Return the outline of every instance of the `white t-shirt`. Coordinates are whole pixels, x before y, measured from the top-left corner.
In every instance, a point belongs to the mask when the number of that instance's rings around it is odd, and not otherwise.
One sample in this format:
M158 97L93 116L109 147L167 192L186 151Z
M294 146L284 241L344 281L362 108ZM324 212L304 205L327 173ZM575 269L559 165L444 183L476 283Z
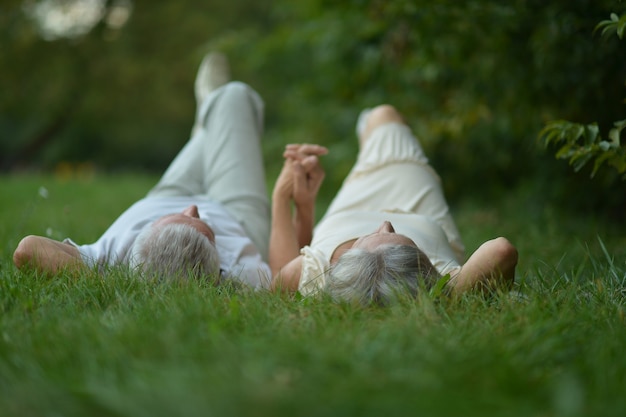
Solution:
M142 229L161 217L169 214L178 213L193 204L197 205L200 218L214 230L216 247L220 258L220 267L228 278L236 280L256 288L267 287L271 280L271 272L268 265L263 261L257 248L246 234L242 226L218 203L199 197L148 197L138 201L124 212L118 218L97 241L91 244L79 245L68 239L64 240L78 249L84 262L90 266L110 266L128 264L132 245Z

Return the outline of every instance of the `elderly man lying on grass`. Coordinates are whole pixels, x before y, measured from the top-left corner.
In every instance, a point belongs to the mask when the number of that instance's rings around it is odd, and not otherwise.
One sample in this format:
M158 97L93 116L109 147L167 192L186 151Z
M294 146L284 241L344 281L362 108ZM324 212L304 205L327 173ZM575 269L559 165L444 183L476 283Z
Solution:
M148 276L162 279L196 277L215 279L234 279L256 288L267 286L271 277L269 268L266 262L270 223L269 210L260 140L263 120L263 103L258 94L247 85L237 82L228 82L229 70L225 57L216 53L205 56L196 79L197 115L191 138L175 158L158 183L148 194L125 211L94 244L78 245L68 238L62 242L39 236L27 236L19 244L14 254L14 264L21 269L33 269L52 276L62 270L79 270L96 267L102 271L111 266L129 266Z

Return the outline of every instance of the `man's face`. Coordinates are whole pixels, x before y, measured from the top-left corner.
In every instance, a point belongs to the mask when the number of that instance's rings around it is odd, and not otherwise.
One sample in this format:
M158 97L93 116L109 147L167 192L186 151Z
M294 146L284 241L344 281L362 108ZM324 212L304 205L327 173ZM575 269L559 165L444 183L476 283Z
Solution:
M212 229L203 221L199 218L198 207L195 205L191 205L181 212L164 216L156 220L153 224L153 226L161 226L169 224L183 224L191 226L210 240L215 245L215 235Z

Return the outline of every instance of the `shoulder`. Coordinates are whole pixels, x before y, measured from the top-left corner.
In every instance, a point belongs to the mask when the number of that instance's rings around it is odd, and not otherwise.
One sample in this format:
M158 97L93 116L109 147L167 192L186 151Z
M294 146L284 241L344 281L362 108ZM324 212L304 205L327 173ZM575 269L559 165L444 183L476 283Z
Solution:
M299 255L284 266L280 270L273 278L270 288L274 291L296 292L298 290L301 278L303 255Z

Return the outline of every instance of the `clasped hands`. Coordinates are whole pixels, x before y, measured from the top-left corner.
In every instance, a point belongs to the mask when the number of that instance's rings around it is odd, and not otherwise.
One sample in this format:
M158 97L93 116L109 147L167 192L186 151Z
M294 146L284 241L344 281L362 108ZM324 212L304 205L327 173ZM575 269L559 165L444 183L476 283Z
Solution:
M319 157L328 153L328 148L319 145L309 144L288 144L282 154L285 159L283 167L275 185L273 196L274 199L291 200L295 203L296 207L311 207L315 202L316 197L325 176L325 170L320 166Z

